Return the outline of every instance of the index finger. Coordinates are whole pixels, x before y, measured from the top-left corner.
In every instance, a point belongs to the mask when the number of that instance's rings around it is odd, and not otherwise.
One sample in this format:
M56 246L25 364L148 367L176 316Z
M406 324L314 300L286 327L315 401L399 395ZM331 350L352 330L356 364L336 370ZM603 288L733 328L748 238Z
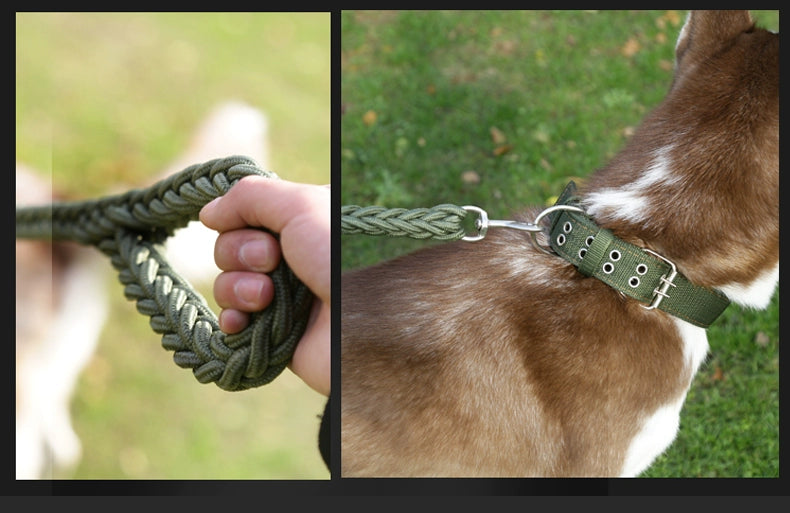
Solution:
M329 205L322 205L323 199L318 195L326 192L319 192L323 187L255 176L247 176L225 194L204 206L200 213L200 221L208 227L221 232L252 226L263 227L280 234L292 220L306 216L315 216L315 211ZM328 226L329 211L327 210L325 218Z

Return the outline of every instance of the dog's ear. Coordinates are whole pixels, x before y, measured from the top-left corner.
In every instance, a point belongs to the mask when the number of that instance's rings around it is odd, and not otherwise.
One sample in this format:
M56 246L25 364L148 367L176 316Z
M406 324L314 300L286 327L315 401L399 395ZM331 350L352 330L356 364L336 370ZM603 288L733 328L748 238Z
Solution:
M685 23L680 32L676 46L676 71L680 72L701 58L707 57L721 49L723 45L730 41L743 32L749 31L754 28L754 23L748 10L704 10L702 11L690 11Z

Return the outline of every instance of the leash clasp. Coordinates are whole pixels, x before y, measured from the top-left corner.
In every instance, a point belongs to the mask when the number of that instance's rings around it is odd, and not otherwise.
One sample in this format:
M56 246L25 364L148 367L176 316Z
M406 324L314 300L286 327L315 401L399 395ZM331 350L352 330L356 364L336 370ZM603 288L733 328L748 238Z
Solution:
M478 241L484 238L489 227L496 227L516 229L533 233L542 231L542 228L536 224L530 223L526 223L513 220L490 220L486 212L481 208L474 206L462 206L464 210L477 214L478 218L475 222L476 234L468 235L464 236L461 240L468 241Z

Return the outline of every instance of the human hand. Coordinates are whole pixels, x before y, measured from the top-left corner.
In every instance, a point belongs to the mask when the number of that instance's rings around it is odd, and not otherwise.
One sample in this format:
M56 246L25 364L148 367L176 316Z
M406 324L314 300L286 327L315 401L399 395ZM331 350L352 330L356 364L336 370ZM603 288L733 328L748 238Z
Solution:
M262 310L271 302L274 293L272 280L266 273L276 268L281 257L285 257L291 270L313 293L315 297L306 330L295 351L290 368L313 389L328 396L330 389L330 297L331 293L330 238L330 186L308 185L250 175L242 179L224 195L205 205L200 213L200 222L220 233L215 244L214 258L217 265L223 272L215 280L213 293L221 311L219 317L220 328L227 333L237 333L249 325L249 313ZM279 234L279 243L271 234L254 228L263 227Z

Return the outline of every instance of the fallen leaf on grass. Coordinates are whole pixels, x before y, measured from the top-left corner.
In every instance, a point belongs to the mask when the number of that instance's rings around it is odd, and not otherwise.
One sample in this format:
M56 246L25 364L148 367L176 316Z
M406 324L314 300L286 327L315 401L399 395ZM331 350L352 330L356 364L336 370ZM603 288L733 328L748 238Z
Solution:
M681 16L677 11L673 10L669 10L664 14L664 18L668 21L674 26L678 26L681 20Z
M376 112L372 110L368 110L362 117L362 119L363 123L367 126L371 126L376 123L377 117L377 116Z
M756 334L755 338L755 342L758 346L762 347L766 347L770 342L770 337L765 333L761 331Z
M496 127L492 126L489 131L493 142L496 145L501 145L506 142L507 138L503 131L502 131Z
M540 125L537 129L532 132L532 137L539 142L544 144L549 142L551 138L548 129L544 126Z
M467 170L462 173L461 177L463 184L475 185L480 183L480 178L479 174L475 171L471 170Z
M495 48L499 53L504 55L508 55L512 54L517 47L517 43L512 40L506 40L504 41L499 41L495 43Z
M656 26L661 29L666 28L668 21L672 26L677 27L681 20L680 14L676 11L672 10L667 11L661 16L656 20Z
M621 53L626 57L631 57L637 53L641 49L641 45L635 37L632 37L625 43L621 49Z

